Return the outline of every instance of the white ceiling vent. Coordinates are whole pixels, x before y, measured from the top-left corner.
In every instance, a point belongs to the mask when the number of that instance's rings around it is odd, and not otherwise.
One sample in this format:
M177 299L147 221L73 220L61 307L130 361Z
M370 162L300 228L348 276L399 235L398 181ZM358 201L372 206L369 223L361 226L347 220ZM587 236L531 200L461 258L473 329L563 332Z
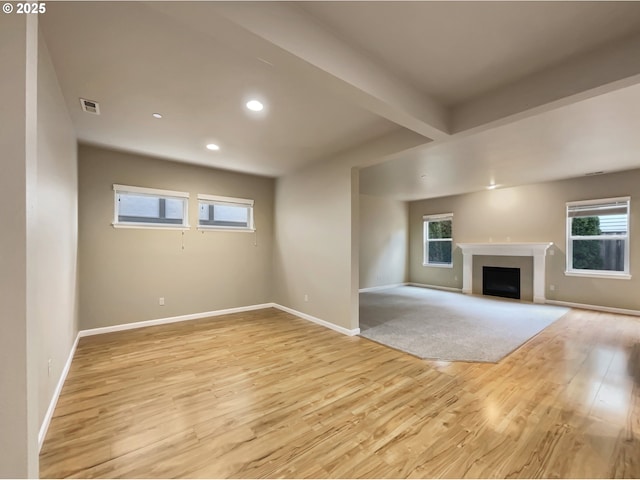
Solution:
M100 113L100 108L98 103L94 101L81 98L80 97L80 101L82 108L82 110L88 113L99 115Z

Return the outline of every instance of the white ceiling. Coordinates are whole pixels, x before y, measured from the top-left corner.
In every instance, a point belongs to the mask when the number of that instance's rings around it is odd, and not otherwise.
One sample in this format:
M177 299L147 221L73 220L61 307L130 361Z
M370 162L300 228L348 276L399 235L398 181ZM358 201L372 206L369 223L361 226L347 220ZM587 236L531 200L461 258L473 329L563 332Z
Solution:
M587 52L600 45L638 31L640 27L640 2L509 2L455 1L395 2L391 1L369 2L313 2L297 4L338 35L369 54L426 93L448 105L460 103L559 63L572 56Z
M265 175L276 176L309 162L362 143L401 127L356 105L344 101L329 90L318 89L287 73L286 68L272 67L240 49L187 27L147 5L131 2L49 2L46 15L41 16L41 24L67 104L79 140L181 161ZM102 115L94 116L80 111L79 97L99 101ZM256 96L267 105L265 114L255 114L244 109L245 100ZM196 17L207 4L181 7L191 10ZM219 152L205 150L206 143L216 143L222 148ZM150 115L158 111L165 116L159 121ZM216 13L205 11L210 17Z
M403 200L414 200L458 194L482 190L493 183L501 187L576 177L599 171L609 172L640 167L640 86L635 85L517 121L453 140L418 149L395 160L364 169L360 171L361 193L379 196L387 196Z
M479 190L492 180L507 186L563 178L598 170L618 170L639 167L636 112L640 110L640 2L76 2L50 2L40 22L79 140L179 161L277 177L314 161L321 161L376 139L408 138L389 161L361 170L361 192L405 199L425 198ZM79 96L100 102L102 114L97 117L81 112ZM242 104L255 95L268 105L264 114L250 114ZM221 146L220 152L210 152L203 147L210 141ZM153 112L163 113L163 120L151 118ZM369 158L367 165L387 160Z

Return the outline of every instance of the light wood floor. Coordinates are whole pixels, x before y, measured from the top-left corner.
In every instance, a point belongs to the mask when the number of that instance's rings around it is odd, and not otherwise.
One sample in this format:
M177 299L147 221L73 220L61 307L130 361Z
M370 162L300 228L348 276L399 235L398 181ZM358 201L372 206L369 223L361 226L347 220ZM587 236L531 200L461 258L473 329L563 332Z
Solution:
M42 477L529 477L640 477L640 318L574 310L497 364L451 363L421 360L358 337L347 337L274 309L89 337L81 340L40 456Z

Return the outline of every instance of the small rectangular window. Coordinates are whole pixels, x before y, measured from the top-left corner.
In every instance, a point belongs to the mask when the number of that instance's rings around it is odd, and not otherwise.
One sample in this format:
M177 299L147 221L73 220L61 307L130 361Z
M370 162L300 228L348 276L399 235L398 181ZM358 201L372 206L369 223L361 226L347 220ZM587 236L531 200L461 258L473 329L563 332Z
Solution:
M188 228L188 193L131 186L114 185L115 201L113 226L118 227L161 228Z
M609 276L625 278L629 278L629 211L630 197L574 202L567 203L567 274L594 276Z
M424 247L423 266L452 267L452 226L453 214L442 214L440 215L429 215L423 217L424 224L423 228L424 240Z
M237 230L244 231L254 231L253 210L254 200L230 197L226 197L198 194L199 208L199 229Z

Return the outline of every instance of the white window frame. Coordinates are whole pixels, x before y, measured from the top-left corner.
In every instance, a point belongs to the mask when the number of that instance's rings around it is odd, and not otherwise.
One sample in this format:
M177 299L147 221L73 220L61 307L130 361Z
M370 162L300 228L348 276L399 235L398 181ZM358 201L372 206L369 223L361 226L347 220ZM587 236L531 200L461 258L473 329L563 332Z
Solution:
M198 204L198 230L208 231L248 232L255 232L254 213L254 200L250 199L202 194L197 194ZM248 207L248 227L221 226L213 225L200 225L199 211L202 203L210 205L220 205L227 206Z
M453 213L449 213L445 214L423 215L423 266L442 268L453 268ZM450 241L452 249L451 256L451 263L429 263L428 248L429 242L434 242L436 241ZM443 221L449 219L452 223L452 237L449 239L428 239L428 223L435 221Z
M630 268L630 234L631 226L630 203L630 196L625 197L620 197L590 200L567 202L565 211L566 221L566 266L565 275L569 276L614 279L631 279ZM627 215L627 233L624 235L604 235L582 236L573 236L571 233L572 229L571 218L569 214L571 207L582 206L595 206L613 203L626 203ZM573 240L603 240L625 240L624 261L624 271L599 270L573 269Z
M142 187L113 184L114 196L114 216L112 224L114 228L158 229L177 230L186 230L190 228L188 221L189 204L189 192L184 192ZM174 224L143 222L121 222L119 219L119 207L118 194L133 194L154 197L179 199L183 201L183 220L182 224Z

